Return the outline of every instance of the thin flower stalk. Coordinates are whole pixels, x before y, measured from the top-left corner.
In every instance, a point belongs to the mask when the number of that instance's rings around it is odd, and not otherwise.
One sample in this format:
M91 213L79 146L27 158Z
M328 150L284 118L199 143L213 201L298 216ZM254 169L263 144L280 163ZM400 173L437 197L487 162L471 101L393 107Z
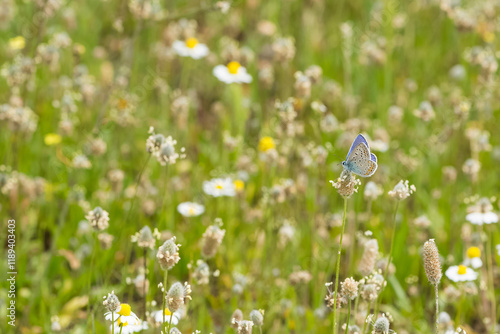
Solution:
M347 202L347 197L344 197L344 204L343 221L342 226L339 246L338 251L337 261L336 268L335 293L334 291L333 315L333 333L335 334L337 333L336 318L336 314L338 286L340 269L341 251L344 232L346 220Z

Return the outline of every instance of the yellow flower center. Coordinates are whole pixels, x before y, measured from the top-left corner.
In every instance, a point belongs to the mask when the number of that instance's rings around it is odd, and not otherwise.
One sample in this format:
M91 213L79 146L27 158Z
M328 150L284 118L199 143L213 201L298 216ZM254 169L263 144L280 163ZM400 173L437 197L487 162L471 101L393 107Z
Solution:
M192 49L193 48L198 44L198 40L195 38L188 38L185 42L185 43L187 47Z
M62 139L60 135L58 134L52 133L45 135L44 140L45 144L49 146L56 145L60 143Z
M258 149L263 152L265 152L267 151L275 148L275 144L274 139L268 136L264 136L266 137L262 137L259 142Z
M233 61L229 63L228 62L227 66L229 73L234 74L236 74L241 66L239 62Z
M118 314L124 316L130 316L131 312L131 308L129 304L121 304L121 307L119 312L118 310Z
M167 316L171 315L171 313L168 308L165 308L164 310L164 314Z
M190 215L193 215L195 212L193 207L190 207L188 211Z
M467 250L467 254L468 258L479 258L481 256L481 252L479 248L477 247L471 247Z
M218 190L223 189L223 186L219 184L218 184L217 186L216 184L216 189L220 189Z
M128 105L128 101L125 99L121 98L118 100L117 107L121 110L125 109Z
M118 327L122 326L123 327L127 326L128 324L127 322L123 322L119 319L121 318L118 318L117 323Z
M236 179L238 180L234 180L233 183L235 187L236 191L242 191L244 188L244 182L242 180Z
M459 265L458 272L459 275L463 275L466 274L466 270L467 268L463 265Z

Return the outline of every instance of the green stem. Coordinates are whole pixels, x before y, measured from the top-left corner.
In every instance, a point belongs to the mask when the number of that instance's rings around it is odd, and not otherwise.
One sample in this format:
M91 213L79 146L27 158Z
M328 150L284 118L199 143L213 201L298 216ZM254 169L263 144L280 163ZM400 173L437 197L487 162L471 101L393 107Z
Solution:
M97 245L97 235L92 234L92 237L95 239L93 248L92 249L92 253L91 257L90 268L88 278L88 299L87 310L88 318L92 320L92 309L91 286L92 274L94 271L94 262Z
M147 273L147 247L144 247L144 254L143 252L144 260L144 276L143 285L144 303L144 319L146 318L147 304L147 293L146 289Z
M391 262L392 262L392 256L396 231L396 218L399 205L399 199L396 203L395 212L394 210L393 224L391 240L389 256L384 274L384 281L383 281L386 285L389 270ZM377 299L376 307L375 312L375 317L378 317L379 310L381 305L382 299L381 297L383 290L382 290Z
M169 321L167 334L170 333L172 319L173 317L173 312L171 312Z
M351 312L351 300L349 297L348 306L348 312L346 325L345 334L348 334L349 329L349 325Z
M114 312L112 312L112 334L114 334Z
M163 315L162 327L164 330L165 326L165 303L167 284L168 272L167 268L164 273L163 291L163 307L162 309Z
M120 325L120 330L119 334L121 334L122 333L123 325Z
M338 286L340 267L341 251L345 225L346 221L347 201L347 197L344 197L344 206L343 221L340 239L340 243L339 246L336 267L336 272L335 291L334 295L333 316L333 333L335 334L337 333L336 318L336 310L337 298Z
M487 269L489 278L488 280L489 282L490 295L492 306L491 304L492 319L492 323L491 334L495 333L495 329L497 321L496 318L496 303L495 294L494 281L493 268L491 248L492 248L492 240L493 236L491 233L487 238L487 244L486 251L488 267Z
M435 333L438 334L439 320L439 311L438 294L438 284L435 284L435 301L436 305L435 320Z
M367 321L369 314L370 316L371 304L371 300L368 304L367 312L365 318L364 325L362 333L365 334L366 329L367 325Z

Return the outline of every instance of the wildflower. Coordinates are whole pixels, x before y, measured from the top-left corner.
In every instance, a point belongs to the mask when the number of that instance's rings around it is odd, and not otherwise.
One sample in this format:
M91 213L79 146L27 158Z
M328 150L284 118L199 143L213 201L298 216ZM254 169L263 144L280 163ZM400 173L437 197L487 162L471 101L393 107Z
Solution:
M130 325L137 325L141 324L139 319L135 313L131 311L131 308L129 304L120 304L120 306L114 315L115 321L117 321L117 325L119 326L121 325L125 326ZM105 315L105 319L108 320L112 320L112 312L106 312Z
M497 214L493 212L493 208L490 202L487 198L481 198L476 205L470 208L472 212L466 215L466 219L470 222L475 225L479 225L497 223L499 219Z
M480 249L477 247L469 247L466 253L466 257L464 261L464 265L468 266L469 264L473 269L477 269L482 266L481 253Z
M409 197L412 193L416 191L416 187L413 185L409 185L409 181L407 180L405 181L401 180L394 188L394 189L388 192L389 196L390 196L399 200L403 200Z
M370 274L374 270L379 249L377 239L372 239L367 241L364 245L364 251L360 261L358 267L359 272L364 276Z
M108 311L109 312L117 312L120 308L121 305L119 300L117 296L114 293L114 291L110 292L112 293L108 293L108 295L103 297L104 301L103 300L103 304Z
M178 142L168 135L165 139L160 148L155 155L158 161L162 166L175 164L178 158L182 159L185 158L185 149L183 146L180 150L180 154L176 152L175 146Z
M44 142L47 146L51 146L59 144L62 140L62 138L59 134L51 133L49 134L47 134L44 138Z
M142 330L143 329L140 321L136 324L130 324L126 321L122 321L120 317L114 324L114 326L116 328L116 332L119 327L119 332L122 334L132 334ZM113 326L112 324L110 328L110 330Z
M413 224L418 227L426 228L430 226L431 225L431 221L429 219L426 215L421 215L413 220Z
M101 248L104 249L110 249L112 245L113 239L114 241L114 236L110 234L102 232L100 233L99 233L97 237Z
M92 165L91 163L86 156L82 154L79 154L75 156L72 161L72 164L74 168L83 169L90 169Z
M439 257L439 253L436 245L433 238L428 241L426 243L425 241L423 253L424 267L428 279L431 284L435 285L439 284L439 282L442 276L441 265Z
M262 311L256 310L252 310L250 313L250 319L253 323L255 326L260 327L263 325L264 319Z
M269 150L275 149L276 146L274 141L272 137L266 136L265 136L260 139L258 147L259 151L263 152L267 152Z
M197 265L193 273L193 277L197 284L200 285L207 285L209 282L210 273L210 269L208 265L205 261L201 260L197 260L196 265Z
M173 42L172 47L177 54L182 57L190 57L194 59L199 59L207 56L209 52L208 47L204 44L200 43L196 38L192 37L183 41L177 40Z
M203 191L208 195L215 197L221 197L225 196L229 197L233 197L236 195L236 191L235 186L231 178L227 177L225 178L217 178L206 181L203 182Z
M236 309L233 313L231 317L231 327L234 327L232 328L237 329L238 327L238 322L239 322L243 320L243 314L241 310L240 309Z
M170 288L167 294L166 298L167 306L170 311L175 313L178 310L189 300L191 299L190 292L191 294L191 287L187 282L183 284L179 282L175 282Z
M239 179L237 179L233 181L234 186L237 193L241 193L244 189L245 188L245 184L243 180Z
M140 231L135 234L131 236L131 241L138 244L139 247L144 248L148 248L152 249L154 248L156 243L156 239L159 239L160 235L157 228L156 227L153 234L150 228L150 227L146 225Z
M233 321L236 325L237 323L237 333L240 334L251 334L254 323L252 321L244 320L238 321L233 318Z
M478 275L478 273L464 265L455 266L457 265L449 267L444 274L451 280L455 282L462 282L473 281L477 279Z
M388 319L385 315L382 315L382 316L373 322L373 321L370 316L370 318L366 320L370 322L371 322L373 327L372 334L382 334L395 333L393 330L389 329L390 325L390 323Z
M182 317L183 313L181 308L173 313L167 308L166 307L163 311L161 310L154 311L151 315L155 322L159 324L163 323L163 319L165 314L165 321L167 324L170 320L170 317L172 317L172 322L171 320L172 325L177 325Z
M182 202L184 203L180 203L177 207L177 210L182 216L187 217L195 217L200 215L204 213L205 209L206 208L202 205L197 203L191 202Z
M218 65L213 69L213 73L216 78L223 82L227 84L236 83L248 83L252 82L252 75L248 74L246 68L242 66L239 62L235 61L231 61L226 65Z
M55 316L51 317L51 330L55 332L58 332L62 330L62 326L60 325L59 318L58 316Z
M334 188L336 188L339 194L344 197L348 198L354 194L358 190L357 186L361 183L359 180L354 177L350 171L344 169L341 174L339 178L335 181L330 180L330 182Z
M358 296L358 288L359 282L355 281L352 277L350 278L346 278L343 283L342 281L341 284L341 293L345 298L353 300Z
M109 216L108 212L99 207L96 207L96 208L88 212L88 213L85 217L94 228L101 231L106 229L109 225Z
M370 301L376 300L378 296L380 288L375 284L369 283L371 284L364 284L362 287L360 296L365 300Z
M13 50L21 50L25 48L26 42L24 37L22 36L19 36L9 39L8 44L10 49Z
M203 235L202 239L202 243L201 252L203 257L207 259L214 257L224 237L226 231L221 229L220 226L222 226L222 221L218 218L215 223L207 228Z
M272 47L273 54L275 62L283 63L288 62L294 58L296 51L294 38L288 37L290 38L278 38L273 42Z
M298 270L300 271L295 271L289 275L289 278L290 284L295 285L305 284L309 283L312 279L313 278L310 272L309 272L305 270Z
M419 108L414 111L414 115L426 122L427 122L435 118L435 113L431 103L428 101L423 101L419 106Z
M175 264L179 262L180 258L178 251L181 245L175 243L176 238L175 236L168 240L163 243L163 245L159 247L157 254L157 258L159 262L162 269L165 270L170 270Z

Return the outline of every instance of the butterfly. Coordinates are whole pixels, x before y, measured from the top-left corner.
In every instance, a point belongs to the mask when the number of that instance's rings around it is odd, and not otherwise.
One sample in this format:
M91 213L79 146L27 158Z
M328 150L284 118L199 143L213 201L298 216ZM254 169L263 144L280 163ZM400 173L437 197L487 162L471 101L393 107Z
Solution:
M353 142L350 149L345 161L341 162L344 169L349 171L362 177L369 177L373 175L377 169L377 158L374 154L370 152L369 146L366 140L360 133Z

